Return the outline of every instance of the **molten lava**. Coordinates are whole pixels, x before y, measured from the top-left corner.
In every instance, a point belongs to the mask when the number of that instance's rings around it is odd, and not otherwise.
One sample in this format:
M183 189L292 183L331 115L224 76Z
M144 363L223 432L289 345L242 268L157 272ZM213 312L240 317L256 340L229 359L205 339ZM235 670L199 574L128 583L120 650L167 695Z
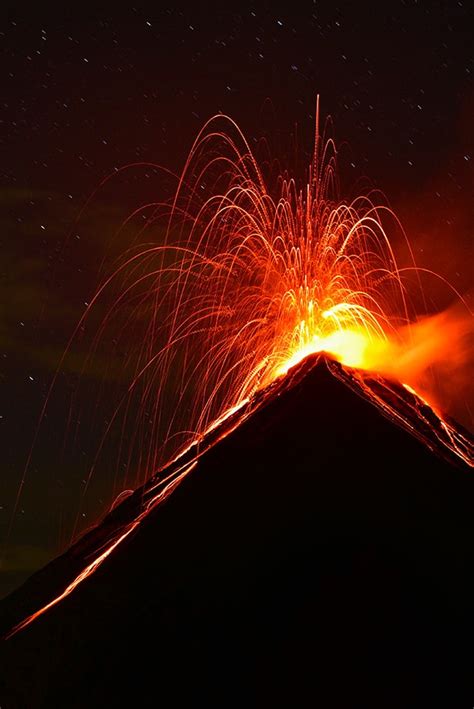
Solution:
M438 365L455 368L464 364L472 348L473 320L469 314L460 313L454 309L429 317L423 318L410 325L402 327L390 337L383 332L352 323L346 324L344 318L338 320L337 311L344 312L344 307L337 307L331 311L323 312L318 328L310 318L313 332L304 321L300 325L302 344L279 369L278 374L284 374L293 366L312 353L327 352L345 366L378 373L399 381L428 400L432 406L438 406L435 394L430 389L429 368Z
M203 126L191 149L171 201L148 204L134 211L121 226L137 230L128 251L118 242L119 256L112 251L101 272L106 274L77 325L69 344L76 372L78 355L72 351L79 342L84 364L80 370L108 383L107 396L96 404L104 419L103 438L88 468L71 540L80 529L83 511L92 495L94 468L114 466L111 498L143 484L231 411L270 384L308 354L325 351L347 367L392 378L419 392L445 419L450 414L445 382L456 381L458 397L472 362L473 317L461 296L440 277L440 281L456 298L459 307L434 316L421 284L437 275L416 265L410 244L395 214L375 190L346 201L339 195L336 145L320 134L317 109L314 153L305 179L300 185L286 173L275 174L270 162L259 165L239 127L228 116L216 115ZM73 400L91 406L86 377L78 382ZM80 440L82 423L71 414L71 439ZM113 452L107 451L107 441L118 440ZM67 366L67 353L60 364Z
M306 183L301 186L283 174L270 187L243 135L233 120L219 114L207 122L193 145L171 204L154 206L130 249L117 261L92 298L71 339L70 346L92 323L93 340L85 361L88 366L102 354L106 376L111 358L100 352L101 342L112 341L114 350L127 353L121 364L121 379L127 381L107 417L104 440L116 430L120 439L116 486L124 490L152 480L169 461L176 461L196 446L193 456L153 495L136 519L101 551L63 593L15 628L24 627L68 594L91 573L192 468L199 455L199 443L219 428L220 423L250 402L307 355L327 351L345 367L353 369L349 382L393 418L414 432L427 430L466 465L473 466L472 445L441 412L445 408L430 384L430 371L434 365L449 371L468 361L472 354L472 313L448 311L431 317L415 305L423 301L421 279L426 270L417 268L408 241L394 213L371 193L346 202L338 195L335 145L321 138L317 115L315 148ZM401 268L388 235L395 227L411 262ZM380 374L398 383L393 390L377 378ZM87 476L89 482L99 461L101 446ZM105 315L97 328L99 305ZM158 221L163 229L153 235ZM401 389L411 401L401 400Z
M191 149L171 203L147 205L130 216L127 226L139 219L138 232L130 249L113 259L108 272L76 328L70 345L90 331L92 338L84 369L102 367L106 378L117 351L127 353L118 366L122 388L108 402L104 440L115 433L120 440L115 492L137 487L209 429L213 423L266 386L308 354L325 350L346 366L379 373L407 384L443 411L447 408L433 387L432 367L442 365L450 376L472 332L473 317L459 295L457 299L465 314L450 311L435 317L423 307L422 279L435 277L431 272L417 267L408 240L395 214L374 190L346 202L339 195L335 144L320 135L317 109L314 153L305 182L300 185L286 174L264 173L238 126L226 116L216 115L203 126ZM99 464L101 447L90 469Z

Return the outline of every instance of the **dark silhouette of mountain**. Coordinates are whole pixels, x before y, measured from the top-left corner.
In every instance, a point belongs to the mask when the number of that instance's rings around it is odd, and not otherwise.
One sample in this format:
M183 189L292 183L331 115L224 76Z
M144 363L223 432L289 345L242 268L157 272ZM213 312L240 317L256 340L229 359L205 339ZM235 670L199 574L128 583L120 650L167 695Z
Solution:
M0 628L4 634L58 595L132 523L148 503L152 509L89 577L64 599L0 645L0 707L308 707L451 707L471 707L474 703L474 515L474 481L471 470L442 444L446 433L431 410L401 386L378 378L366 381L374 393L403 415L406 426L395 425L389 414L364 396L356 378L321 356L307 360L220 425L199 443L199 461L161 505L153 502L181 467L196 457L197 446L117 507L95 528L1 603ZM460 431L466 450L472 455L471 439Z

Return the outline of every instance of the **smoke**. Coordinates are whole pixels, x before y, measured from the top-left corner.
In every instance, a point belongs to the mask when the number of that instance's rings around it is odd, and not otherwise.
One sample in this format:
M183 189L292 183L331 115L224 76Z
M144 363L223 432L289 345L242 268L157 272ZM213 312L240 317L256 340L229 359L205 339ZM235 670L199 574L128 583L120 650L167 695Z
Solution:
M410 385L427 398L429 402L443 413L450 415L471 430L474 430L472 403L474 395L474 386L472 380L472 368L474 361L474 316L459 304L455 304L441 313L422 318L400 330L396 341L392 341L381 351L375 355L371 368Z

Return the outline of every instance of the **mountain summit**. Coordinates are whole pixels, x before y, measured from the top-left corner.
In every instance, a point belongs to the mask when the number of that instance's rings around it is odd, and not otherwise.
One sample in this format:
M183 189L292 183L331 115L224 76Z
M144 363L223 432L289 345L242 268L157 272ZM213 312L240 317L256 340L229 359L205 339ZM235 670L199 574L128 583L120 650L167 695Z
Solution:
M165 707L373 707L470 706L474 703L473 654L474 598L474 480L467 464L443 442L447 432L427 405L400 385L378 378L366 381L371 397L353 374L322 356L307 359L224 420L176 461L110 512L97 526L0 604L0 628L4 634L49 603L51 608L1 643L0 694L2 707L160 706ZM98 558L97 568L59 602L51 604ZM458 431L464 450L472 454L470 435Z

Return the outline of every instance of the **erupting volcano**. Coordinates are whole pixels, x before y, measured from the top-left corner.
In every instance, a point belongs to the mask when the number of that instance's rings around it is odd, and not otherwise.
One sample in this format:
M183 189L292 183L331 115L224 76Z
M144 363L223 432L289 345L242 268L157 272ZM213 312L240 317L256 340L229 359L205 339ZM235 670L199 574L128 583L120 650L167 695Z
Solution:
M454 420L436 385L438 378L456 370L458 380L471 364L473 319L462 296L451 289L455 307L433 314L422 284L439 277L417 264L398 219L376 190L344 202L339 193L335 143L320 133L318 106L313 157L303 186L286 173L275 176L271 164L265 175L238 126L222 114L208 120L193 145L171 202L147 205L129 217L128 224L145 214L145 223L131 245L107 273L72 336L69 347L86 331L94 331L83 369L102 355L105 341L124 353L121 368L127 384L113 404L103 441L115 430L127 431L126 441L117 452L121 472L115 483L116 504L100 523L77 539L69 550L4 602L3 630L14 648L45 641L52 644L68 608L81 619L70 635L77 638L88 607L94 619L106 615L99 637L113 656L111 636L135 642L131 624L115 632L113 623L126 612L140 624L136 603L156 612L154 643L160 644L168 623L179 628L185 646L192 638L182 625L159 614L176 592L186 599L179 608L198 635L211 616L214 631L218 623L200 593L195 616L188 587L217 585L215 564L221 563L230 584L238 584L245 563L254 570L277 541L310 556L312 525L328 525L333 546L337 524L347 542L357 522L348 500L351 495L372 535L385 534L387 548L393 549L396 525L416 525L414 545L420 544L417 514L430 526L438 513L452 520L474 492L468 474L473 465L472 435ZM115 588L142 563L159 570L151 572L150 592ZM251 589L229 590L223 581L222 596L233 600L236 618L246 617ZM282 573L274 559L264 589L271 595ZM175 661L189 670L192 654L175 640L170 652L185 653ZM451 663L445 691L450 681L466 682L463 670ZM463 492L463 504L450 499L449 485ZM169 671L172 663L162 645L158 659ZM427 510L420 489L433 484L439 493L427 492ZM216 638L203 642L215 662L214 645ZM115 654L105 672L122 665ZM69 644L70 662L80 653ZM99 450L87 482L101 460ZM189 547L179 538L185 529ZM158 227L164 236L154 243ZM369 635L376 623L368 620ZM449 640L451 629L440 634Z
M237 125L229 118L218 114L207 122L195 140L171 201L144 205L129 216L119 233L138 222L131 247L103 265L106 275L77 326L67 349L89 335L90 343L82 370L101 367L105 378L118 366L123 385L109 409L104 440L116 429L122 432L115 490L135 489L215 424L308 355L324 351L349 368L390 377L418 394L433 408L449 430L449 404L438 391L437 380L455 380L461 399L463 378L468 381L472 357L473 316L464 300L442 277L415 263L410 244L397 218L375 189L346 202L339 195L335 142L321 135L318 103L313 157L305 184L298 186L296 180L265 162L266 177ZM426 294L422 283L436 280L452 295L453 306L441 313L433 311L432 294ZM101 445L89 474L89 482L100 459ZM461 456L456 433L452 431L453 446Z

